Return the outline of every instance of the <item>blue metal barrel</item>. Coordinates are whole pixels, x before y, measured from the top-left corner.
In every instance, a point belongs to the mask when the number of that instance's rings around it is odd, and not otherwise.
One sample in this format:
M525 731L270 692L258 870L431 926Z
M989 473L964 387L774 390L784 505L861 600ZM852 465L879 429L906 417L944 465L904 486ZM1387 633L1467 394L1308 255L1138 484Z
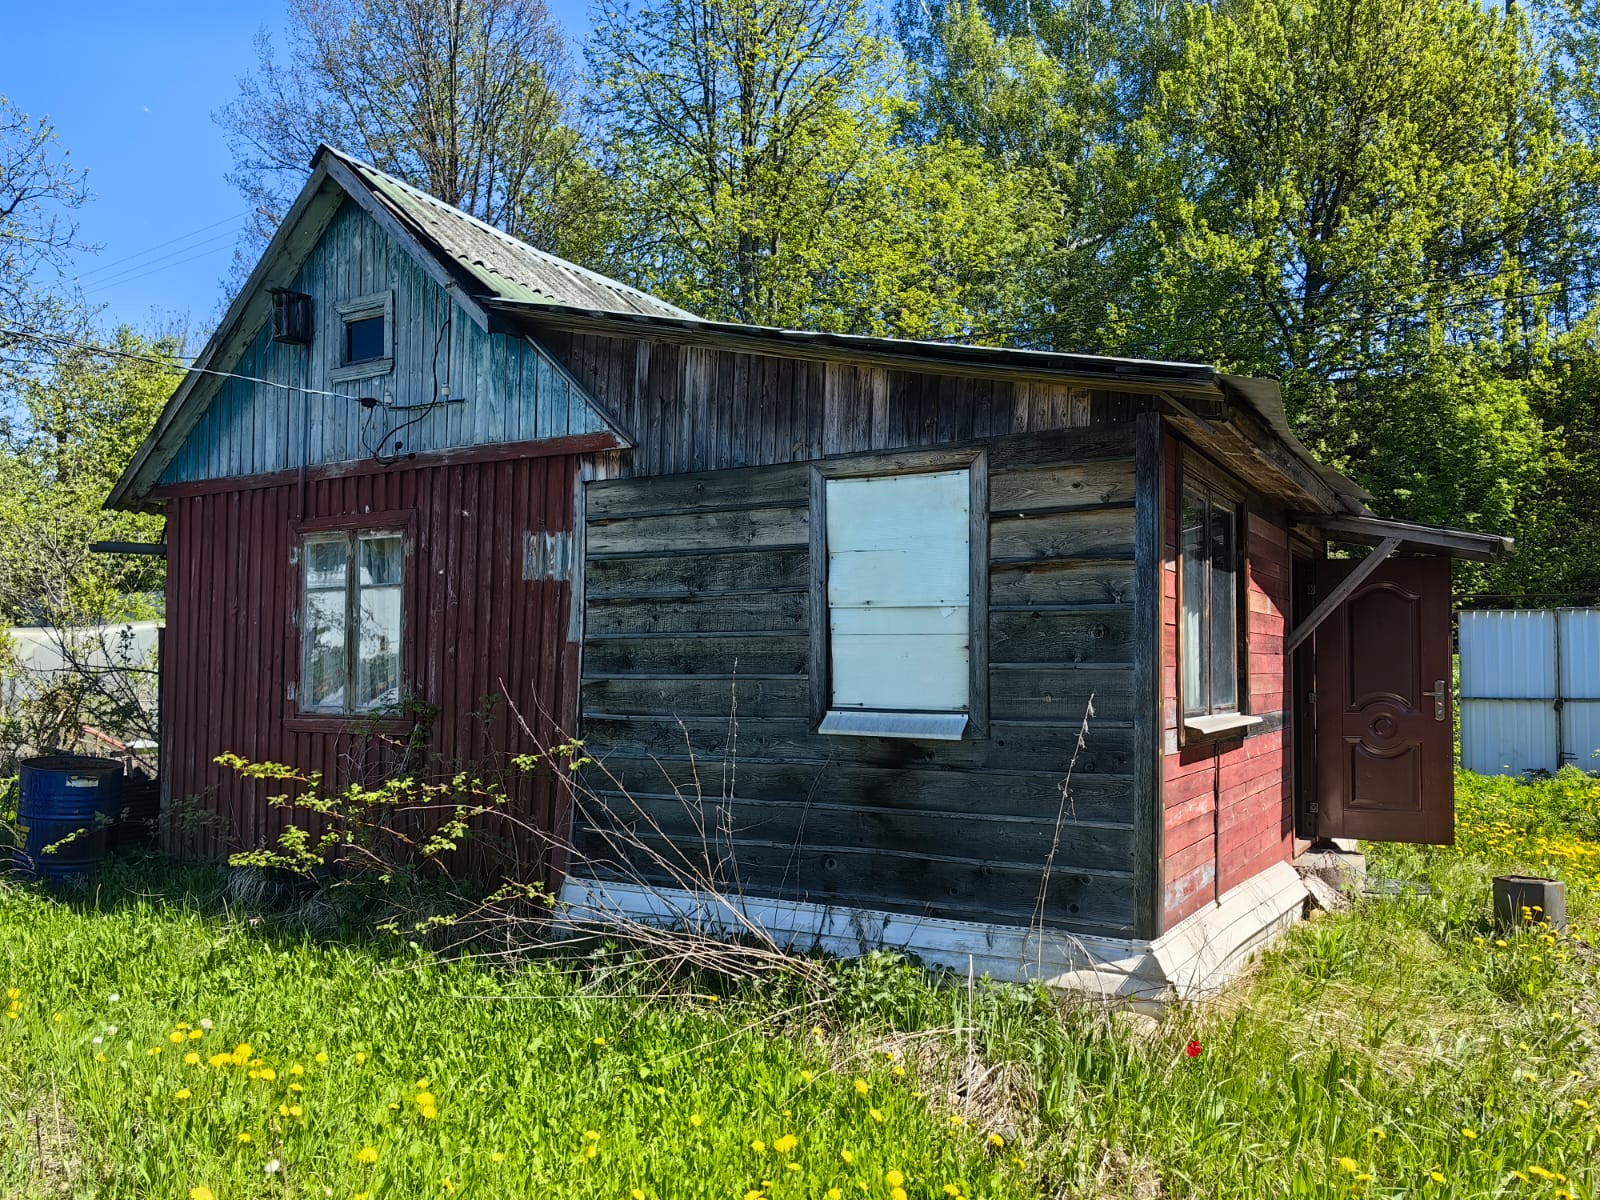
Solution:
M119 814L123 771L120 762L92 756L54 755L27 759L21 765L18 816L18 866L23 871L49 880L93 873L105 853L107 820Z

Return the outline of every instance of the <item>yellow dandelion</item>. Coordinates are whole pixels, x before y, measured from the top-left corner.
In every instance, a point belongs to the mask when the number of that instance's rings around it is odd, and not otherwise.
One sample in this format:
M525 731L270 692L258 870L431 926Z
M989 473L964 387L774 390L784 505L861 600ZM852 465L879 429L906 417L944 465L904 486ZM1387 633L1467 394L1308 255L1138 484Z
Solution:
M192 1051L185 1054L183 1061L186 1065L195 1066L199 1065L202 1060L198 1053Z
M598 1151L598 1145L591 1142L584 1145L583 1152L585 1158L593 1160L597 1155Z
M843 1162L848 1165L855 1161L855 1153L851 1150L846 1148L840 1151L840 1155Z
M1440 1170L1433 1170L1429 1172L1429 1179L1436 1183L1441 1184L1446 1183L1446 1177Z
M213 1055L208 1059L209 1066L218 1067L228 1065L232 1060L231 1054L224 1052Z
M447 1193L453 1193L455 1186L451 1180L447 1177L442 1178L442 1186Z
M186 1088L181 1088L175 1094L175 1098L180 1101L186 1101L192 1097L192 1093L190 1089Z
M1462 1138L1469 1141L1476 1140L1478 1136L1477 1132L1470 1128L1463 1128L1459 1131Z
M401 1105L395 1102L390 1102L388 1106L389 1111L394 1112L400 1111Z
M438 1099L430 1092L424 1091L418 1093L415 1097L415 1103L420 1107L427 1107L436 1105Z
M432 1105L423 1107L420 1111L422 1119L430 1121L436 1119L438 1112L437 1108Z
M285 1104L280 1104L277 1109L277 1115L281 1118L285 1118L289 1116L289 1107Z
M276 1071L272 1068L268 1067L260 1068L259 1074L259 1078L264 1081L274 1081L277 1077Z
M164 1047L158 1046L148 1048L147 1053L148 1056L159 1056L163 1051Z
M774 1141L773 1148L778 1154L789 1154L798 1144L798 1138L792 1134L785 1134Z
M300 1077L304 1075L305 1069L302 1064L296 1063L289 1068L289 1074L294 1077Z
M189 1194L189 1200L215 1200L214 1193L208 1187L201 1185L190 1189Z
M358 1052L353 1057L354 1064L361 1067L367 1060L368 1055L364 1052Z
M755 1153L759 1154L764 1153L766 1149L766 1143L758 1138L750 1143L750 1147Z
M785 1170L792 1172L798 1172L802 1169L800 1164L792 1161L785 1164Z
M302 1085L296 1082L293 1082L288 1085L288 1090L293 1093L303 1093L304 1089Z
M810 1070L801 1070L800 1075L802 1083L809 1084L813 1081L814 1075Z
M865 1096L870 1092L870 1084L865 1080L861 1078L856 1078L853 1083L854 1090L858 1095Z
M200 1029L191 1029L187 1035L188 1040L193 1041L200 1040L204 1035L204 1031Z
M629 1195L631 1200L646 1200L646 1194L643 1189L635 1187L631 1189Z
M884 1115L880 1109L874 1108L869 1108L868 1113L871 1120L880 1123L884 1121Z
M602 1048L607 1044L606 1039L602 1036L597 1036L593 1038L593 1045Z
M1353 1174L1358 1172L1359 1168L1359 1163L1351 1157L1346 1156L1338 1159L1337 1164L1343 1171Z
M1373 1127L1368 1130L1368 1136L1381 1140L1385 1139L1387 1135L1385 1130L1379 1127Z
M826 1200L843 1200L843 1192L837 1187L831 1187L826 1194Z
M1005 1140L1003 1136L996 1132L992 1132L987 1135L986 1142L990 1145L1001 1149L1005 1144Z
M103 1063L107 1061L106 1056L103 1052L95 1054L95 1062Z
M890 1169L884 1173L884 1181L890 1188L897 1188L903 1186L905 1181L903 1173L897 1169Z
M353 1200L370 1200L370 1193L364 1191L356 1193L353 1197Z
M240 1144L251 1144L254 1140L253 1135L248 1132L242 1132L237 1135L237 1142Z
M425 1078L421 1078L415 1081L415 1088L419 1091L426 1091L430 1085L429 1080Z
M744 1194L743 1200L765 1200L764 1193L758 1189L751 1189Z
M324 1065L328 1063L329 1057L325 1051L318 1051L314 1057L314 1061L319 1065ZM364 1061L365 1056L358 1054L357 1057L359 1061Z
M1355 1184L1364 1185L1373 1181L1374 1177L1371 1173L1358 1173L1355 1177Z
M20 999L21 995L21 990L15 987L11 987L7 989L7 999L11 1001L16 1001Z
M374 1165L378 1160L378 1152L375 1147L369 1145L365 1145L358 1150L355 1156L358 1162L364 1165Z
M586 1142L593 1143L598 1143L601 1139L600 1133L591 1129L592 1130L585 1130L583 1134L583 1138Z
M891 1190L890 1196L891 1200L908 1200L907 1193L903 1187L896 1187Z
M703 1123L703 1119L700 1114L694 1113L689 1116L688 1122L692 1128L700 1128Z
M175 1031L168 1035L169 1042L173 1044L181 1044L186 1040L185 1033L181 1031Z
M952 1113L949 1119L951 1125L958 1127L964 1127L967 1123L964 1117Z
M500 1151L492 1151L489 1156L491 1162L495 1164L500 1164L505 1161L506 1155Z
M63 1014L59 1012L55 1012L52 1016L52 1021L55 1023L59 1023L63 1021Z
M948 1183L943 1186L942 1190L943 1194L952 1198L959 1196L961 1191L960 1186L954 1183Z

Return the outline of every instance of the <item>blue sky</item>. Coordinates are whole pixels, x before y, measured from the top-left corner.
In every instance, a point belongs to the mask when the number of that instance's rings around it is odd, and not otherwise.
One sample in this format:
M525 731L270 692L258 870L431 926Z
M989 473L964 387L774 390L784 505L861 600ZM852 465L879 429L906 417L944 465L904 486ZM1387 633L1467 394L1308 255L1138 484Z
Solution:
M244 202L223 178L232 165L223 132L211 119L212 112L235 96L237 78L254 65L253 37L259 28L281 29L284 9L280 2L242 4L229 0L161 0L140 4L109 0L50 0L6 6L6 36L0 40L0 89L20 110L50 118L76 166L87 168L93 200L78 213L81 237L101 250L79 256L78 269L90 302L104 305L103 324L130 322L142 328L187 316L201 326L215 315L231 260L234 238L244 219ZM586 0L546 0L558 21L574 40L586 29Z

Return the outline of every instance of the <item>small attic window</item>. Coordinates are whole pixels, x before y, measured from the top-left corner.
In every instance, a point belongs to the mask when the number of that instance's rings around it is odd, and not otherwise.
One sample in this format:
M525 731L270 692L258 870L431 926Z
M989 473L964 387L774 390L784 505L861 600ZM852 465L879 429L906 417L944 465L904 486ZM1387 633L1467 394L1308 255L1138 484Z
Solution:
M336 305L340 322L337 358L330 371L330 378L335 381L364 378L390 373L393 368L393 292L386 291L348 300Z
M344 364L349 365L371 362L384 356L385 334L385 318L381 315L345 321L345 336Z

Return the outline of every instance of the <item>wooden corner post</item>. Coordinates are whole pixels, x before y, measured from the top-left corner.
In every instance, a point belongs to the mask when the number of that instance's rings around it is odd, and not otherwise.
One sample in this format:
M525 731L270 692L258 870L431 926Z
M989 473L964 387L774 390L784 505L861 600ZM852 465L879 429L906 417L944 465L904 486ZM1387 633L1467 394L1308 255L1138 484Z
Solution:
M1163 526L1166 503L1164 465L1162 460L1163 422L1159 413L1141 413L1136 419L1136 492L1133 667L1134 926L1136 938L1155 939L1162 931L1164 877L1163 866L1163 808L1161 746L1163 623Z

